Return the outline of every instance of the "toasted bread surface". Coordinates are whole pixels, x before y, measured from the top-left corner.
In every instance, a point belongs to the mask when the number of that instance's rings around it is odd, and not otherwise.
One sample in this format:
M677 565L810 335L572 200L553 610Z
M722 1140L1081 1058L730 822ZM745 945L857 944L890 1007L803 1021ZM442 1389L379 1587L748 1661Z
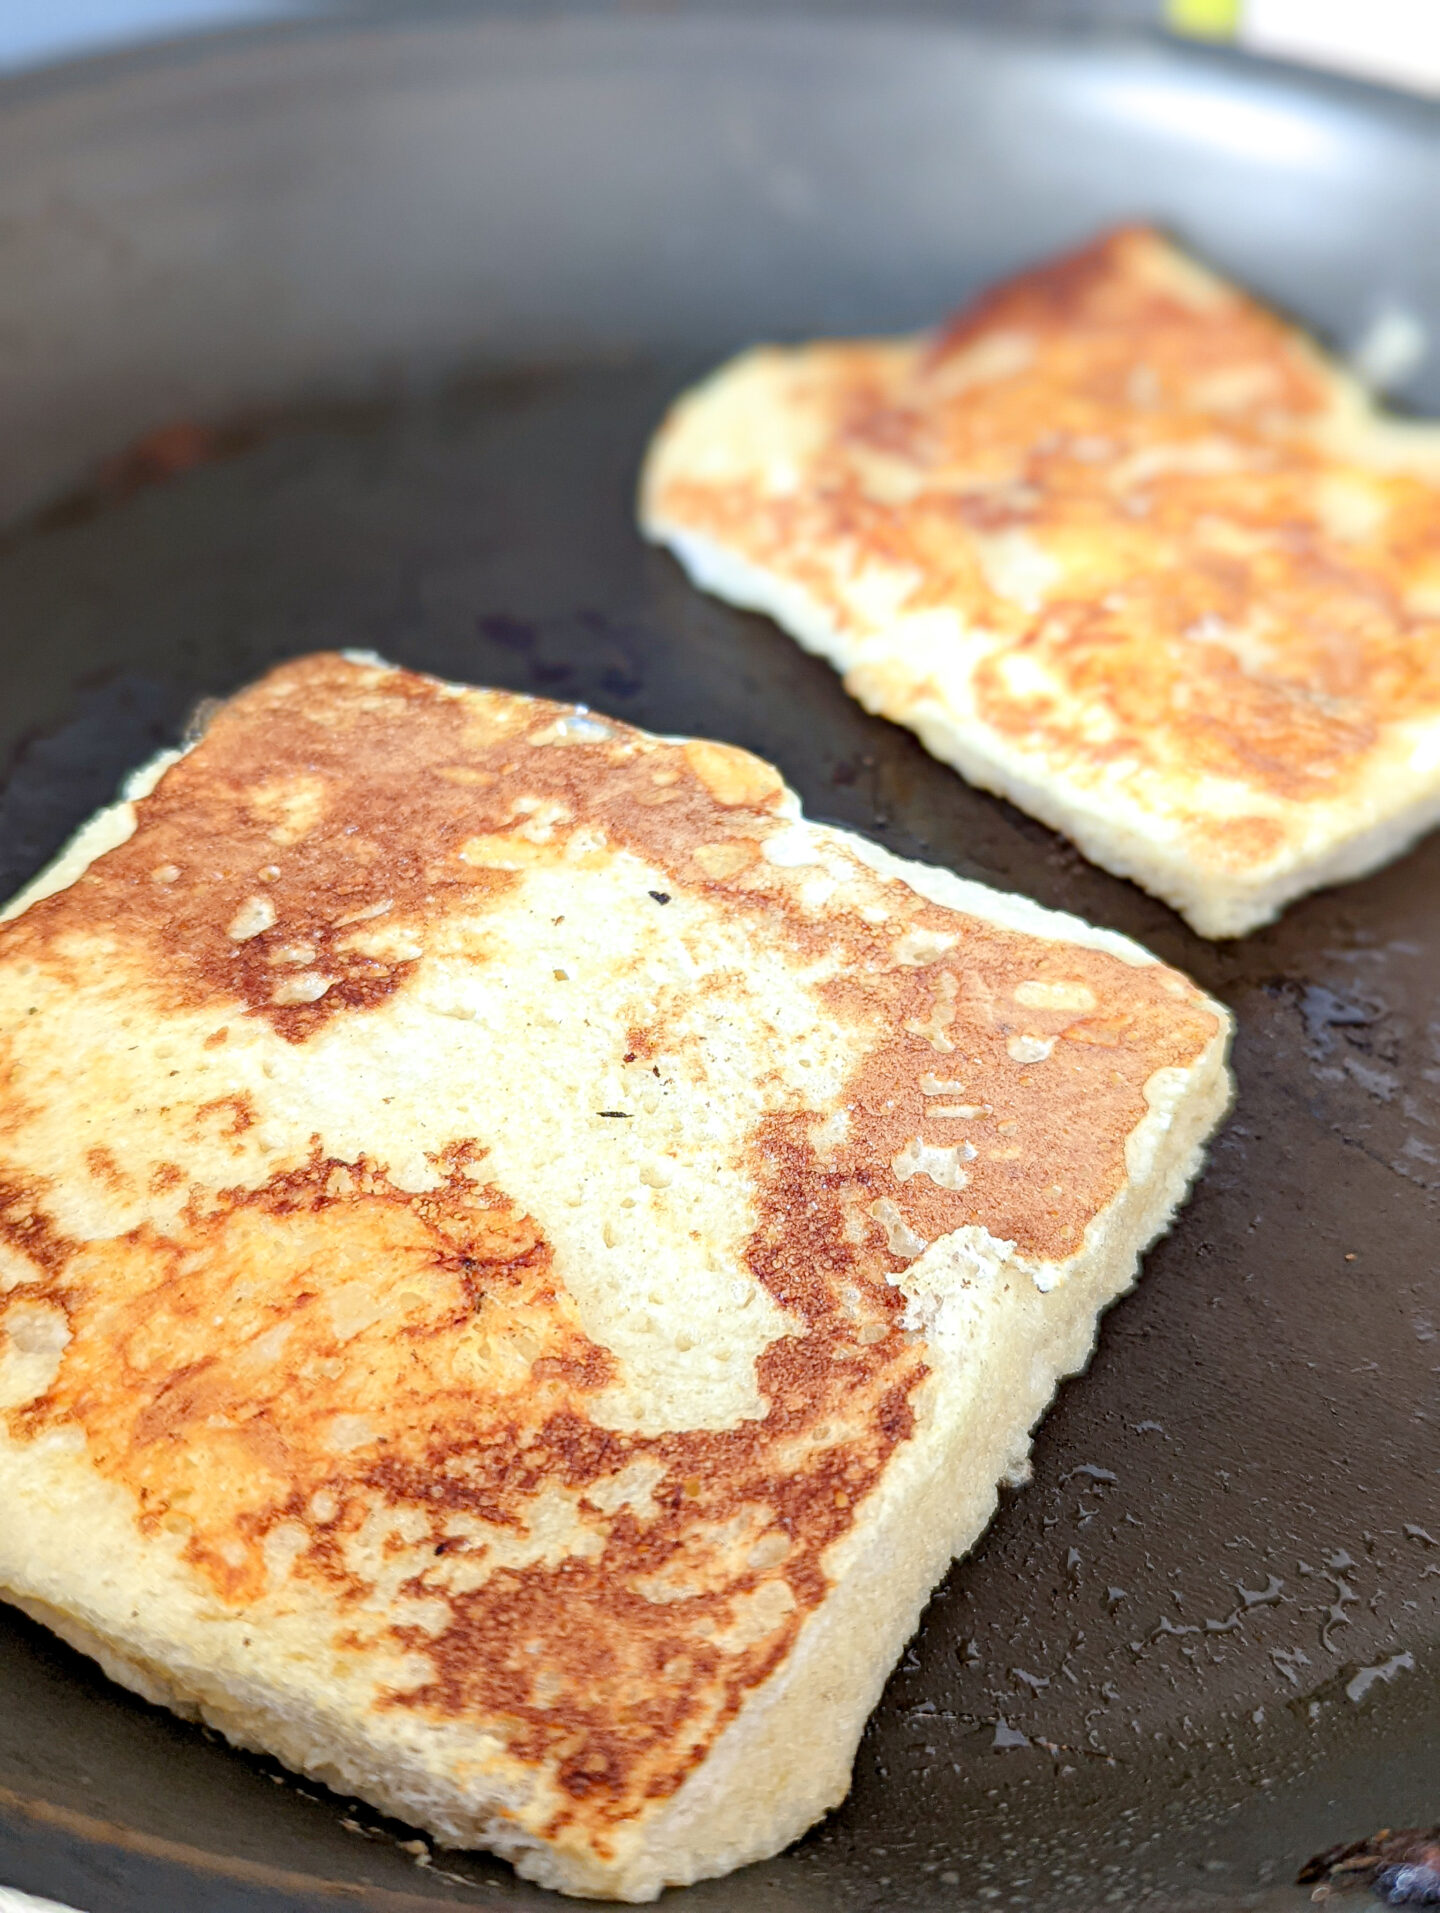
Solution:
M88 831L0 928L0 1585L133 1686L460 1843L492 1846L548 1885L635 1898L775 1849L843 1793L856 1734L930 1584L987 1519L999 1474L1179 1197L1227 1095L1225 1012L1132 944L805 822L773 768L723 744L661 740L585 712L331 656L289 664L218 711L202 741Z
M1440 430L1381 419L1359 387L1289 323L1198 266L1148 228L1127 228L992 291L932 337L756 349L680 401L656 439L643 480L641 522L710 590L772 613L800 642L832 659L864 706L912 727L935 754L1072 836L1091 857L1170 900L1203 935L1237 935L1274 916L1293 896L1384 862L1440 816Z

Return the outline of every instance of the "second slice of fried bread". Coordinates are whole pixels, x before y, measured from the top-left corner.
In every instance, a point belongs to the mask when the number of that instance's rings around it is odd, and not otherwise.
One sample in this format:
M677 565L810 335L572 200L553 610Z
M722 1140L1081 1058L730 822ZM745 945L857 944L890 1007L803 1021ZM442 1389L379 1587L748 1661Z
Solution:
M936 755L1072 837L1091 858L1166 898L1205 936L1241 935L1307 890L1361 874L1394 856L1440 816L1440 431L1379 418L1358 386L1294 328L1145 229L1128 229L996 289L934 336L756 349L680 401L654 443L643 482L642 523L710 591L771 613L800 643L832 660L865 707L912 727Z

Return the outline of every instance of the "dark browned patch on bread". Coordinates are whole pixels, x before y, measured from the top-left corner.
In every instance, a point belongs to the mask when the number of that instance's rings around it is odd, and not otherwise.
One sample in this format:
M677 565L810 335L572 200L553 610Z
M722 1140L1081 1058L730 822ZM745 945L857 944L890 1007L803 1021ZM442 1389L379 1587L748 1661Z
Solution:
M28 1435L73 1418L85 1428L93 1463L134 1491L144 1526L186 1533L188 1554L230 1600L255 1599L266 1585L260 1544L269 1525L381 1451L393 1459L422 1449L434 1424L478 1422L520 1390L536 1414L578 1385L594 1390L612 1373L609 1356L582 1337L539 1231L481 1177L463 1144L445 1158L441 1186L422 1195L399 1191L374 1164L315 1158L302 1170L192 1204L170 1232L140 1228L113 1242L49 1247L41 1216L6 1210L7 1235L48 1272L3 1299L9 1306L50 1302L63 1307L74 1337L52 1391L9 1416L12 1432ZM500 1345L496 1361L454 1361L467 1341Z
M339 1013L365 1010L385 1000L411 973L427 927L457 907L474 910L515 880L477 839L526 848L530 813L515 808L517 798L548 802L604 826L612 839L682 869L696 844L734 845L772 812L779 779L717 799L679 746L667 745L615 723L598 742L565 735L569 707L494 693L458 694L432 680L404 672L363 672L339 658L321 656L281 668L219 709L200 744L138 806L137 831L71 886L0 929L0 950L61 962L60 948L76 935L147 947L149 988L174 1006L233 1003L299 1043ZM722 746L708 746L714 758L757 762Z
M893 1198L911 1226L929 1242L966 1224L978 1225L1030 1258L1062 1260L1079 1252L1087 1224L1118 1195L1126 1179L1124 1140L1146 1114L1145 1084L1158 1069L1190 1066L1214 1032L1214 1019L1164 965L1116 972L1116 960L1104 952L1060 945L1048 965L1016 937L964 933L956 946L933 964L831 983L824 992L838 1007L880 1003L887 1037L870 1051L846 1092L854 1140L840 1155L857 1169L867 1163L876 1198ZM916 1140L953 1151L964 1187L948 1190L922 1170L898 1180L893 1163ZM1016 987L1048 981L1091 1000L1049 1006L1016 1000ZM954 929L965 921L933 908L918 912L919 924Z
M38 1179L12 1179L0 1175L0 1241L53 1277L64 1267L76 1246L55 1228L44 1205L49 1193L48 1185Z

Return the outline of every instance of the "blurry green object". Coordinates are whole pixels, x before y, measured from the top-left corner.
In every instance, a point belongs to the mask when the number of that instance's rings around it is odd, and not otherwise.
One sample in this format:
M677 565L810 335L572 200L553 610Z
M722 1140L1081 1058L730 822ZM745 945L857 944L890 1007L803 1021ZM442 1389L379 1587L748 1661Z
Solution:
M1242 0L1167 0L1165 11L1168 26L1179 32L1194 36L1222 39L1234 37L1239 27L1242 13Z

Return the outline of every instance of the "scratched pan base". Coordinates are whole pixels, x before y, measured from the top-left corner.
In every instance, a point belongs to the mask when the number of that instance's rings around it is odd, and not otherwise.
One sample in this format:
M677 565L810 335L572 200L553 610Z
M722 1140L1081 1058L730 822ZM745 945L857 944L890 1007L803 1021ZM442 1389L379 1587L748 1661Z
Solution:
M684 1895L696 1913L841 1913L1017 1904L1032 1909L1301 1907L1294 1871L1318 1847L1440 1814L1440 1292L1433 1251L1440 1172L1440 837L1368 882L1309 899L1245 943L1216 946L1013 810L963 785L764 622L700 598L630 528L634 468L661 405L698 367L754 333L910 323L1017 261L1120 214L1159 214L1219 261L1343 341L1382 292L1440 323L1433 248L1416 245L1440 157L1435 116L1371 93L1136 43L1031 39L793 17L717 27L689 16L530 28L507 21L258 38L98 66L0 98L0 318L24 363L0 388L12 528L0 549L0 888L17 886L192 709L289 653L343 642L453 676L581 700L657 730L726 736L781 763L813 814L1137 936L1235 1007L1240 1101L1192 1201L1040 1431L1032 1478L938 1591L863 1740L850 1800L788 1855ZM0 1615L0 1877L102 1913L557 1904L486 1858L411 1851L412 1835L142 1705L8 1610ZM122 454L144 431L197 416L204 424ZM864 170L852 134L871 115Z

